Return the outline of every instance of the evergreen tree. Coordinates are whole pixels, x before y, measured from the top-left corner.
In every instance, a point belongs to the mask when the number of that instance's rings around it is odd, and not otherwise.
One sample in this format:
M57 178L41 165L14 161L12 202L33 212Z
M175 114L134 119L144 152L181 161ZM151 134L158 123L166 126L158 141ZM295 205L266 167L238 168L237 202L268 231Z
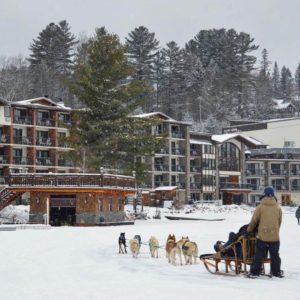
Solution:
M276 61L274 64L274 66L272 76L272 94L274 98L279 99L280 99L281 95L280 86L280 78L279 69Z
M183 62L183 50L179 48L177 44L173 41L167 43L166 48L162 49L162 58L164 69L163 76L163 80L164 84L163 89L164 90L163 95L164 100L163 107L163 111L167 113L171 116L176 119L181 119L182 115L182 109L184 109L182 101L183 101Z
M290 70L284 66L283 66L281 70L280 85L281 95L283 99L288 101L291 100L292 96L292 76Z
M148 29L143 26L139 26L129 33L128 37L126 39L127 55L131 64L136 71L133 77L138 80L144 80L148 87L149 92L148 93L143 106L146 111L152 111L157 103L157 96L153 89L153 84L157 84L156 76L154 68L155 59L157 56L158 47L159 43L155 37L155 33L150 33Z
M248 114L248 108L251 101L250 97L253 84L253 78L252 73L256 59L251 53L259 47L253 44L254 40L250 35L242 32L238 34L234 29L226 30L224 29L202 30L197 34L193 40L189 41L186 45L186 51L198 56L205 70L213 65L216 71L213 86L209 93L211 97L204 100L211 104L216 101L215 107L226 107L230 112L234 111L241 117L246 117Z
M129 65L125 53L125 49L116 35L108 33L105 28L97 29L94 37L87 42L87 55L85 61L80 60L76 63L75 70L75 82L72 89L81 102L85 104L86 108L80 111L80 116L79 129L75 135L80 137L74 141L78 150L85 149L88 154L86 160L86 165L89 170L99 170L100 165L115 169L122 170L126 173L131 169L137 169L139 177L143 172L142 164L136 161L135 157L139 155L152 155L153 150L160 142L158 139L152 138L146 128L149 126L149 122L139 118L128 117L141 103L143 99L142 95L147 92L145 82L138 80L130 80L134 74L135 70Z
M296 70L295 77L295 89L298 102L300 99L300 63L299 63Z
M154 33L150 33L148 29L144 26L140 26L131 31L128 38L126 38L127 52L129 59L130 63L133 65L136 70L136 76L138 80L147 80L151 81L153 78L153 64L155 57L157 53L159 43L156 39Z
M30 47L31 52L29 60L30 64L30 70L32 81L32 96L35 97L45 95L54 99L57 98L64 98L66 101L70 95L67 92L68 90L63 80L69 79L72 72L73 64L72 57L75 44L76 44L75 37L70 31L70 27L66 21L62 21L57 24L51 23L45 28L33 42Z
M272 81L269 68L270 62L268 58L268 51L265 49L263 49L262 54L262 59L260 62L260 68L258 76L255 83L256 93L256 99L254 107L254 119L267 119L273 112L273 108L274 104L272 98Z

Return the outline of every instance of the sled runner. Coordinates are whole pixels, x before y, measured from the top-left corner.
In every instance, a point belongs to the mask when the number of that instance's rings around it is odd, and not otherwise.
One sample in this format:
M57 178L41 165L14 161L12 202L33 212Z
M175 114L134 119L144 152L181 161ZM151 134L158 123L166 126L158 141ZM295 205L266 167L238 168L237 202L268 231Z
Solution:
M200 256L200 260L204 263L204 265L209 272L213 274L222 275L234 276L238 275L242 273L246 274L248 272L248 268L252 263L255 251L256 237L248 237L242 236L235 242L234 242L225 248L220 247L221 249L217 252L213 254L204 254ZM263 261L261 275L265 275L265 264L270 264L270 259L266 257Z

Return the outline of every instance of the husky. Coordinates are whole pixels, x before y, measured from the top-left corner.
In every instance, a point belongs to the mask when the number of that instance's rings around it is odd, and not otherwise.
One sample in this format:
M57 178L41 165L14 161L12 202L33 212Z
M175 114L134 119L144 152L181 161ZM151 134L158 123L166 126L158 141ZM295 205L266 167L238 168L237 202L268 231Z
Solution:
M149 240L149 245L151 257L153 257L154 259L154 257L158 258L158 251L159 243L157 239L155 238L157 237L151 236Z
M119 254L120 254L123 253L121 254L127 253L126 247L127 249L125 234L125 232L121 232L118 240L119 248Z
M193 257L194 259L194 264L196 264L198 255L198 247L196 243L189 240L188 236L186 237L182 237L182 239L177 242L177 245L181 247L182 253L185 259L185 263L188 264L193 264Z
M182 264L181 254L181 250L178 246L176 242L176 238L174 234L173 235L169 234L169 236L168 236L165 248L166 250L166 257L168 258L168 262L174 265L176 264L176 253L179 258L181 266Z
M140 244L138 239L132 238L134 239L130 239L129 242L130 251L131 251L133 258L137 258L138 255L140 250Z

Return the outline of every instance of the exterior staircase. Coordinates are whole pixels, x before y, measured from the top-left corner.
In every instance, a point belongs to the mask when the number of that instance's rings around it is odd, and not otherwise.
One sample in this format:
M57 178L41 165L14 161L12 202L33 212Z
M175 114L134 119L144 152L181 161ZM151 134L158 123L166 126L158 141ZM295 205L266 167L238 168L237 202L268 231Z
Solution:
M22 192L18 192L10 190L6 185L0 192L0 211L7 206L13 202L18 196L22 194Z

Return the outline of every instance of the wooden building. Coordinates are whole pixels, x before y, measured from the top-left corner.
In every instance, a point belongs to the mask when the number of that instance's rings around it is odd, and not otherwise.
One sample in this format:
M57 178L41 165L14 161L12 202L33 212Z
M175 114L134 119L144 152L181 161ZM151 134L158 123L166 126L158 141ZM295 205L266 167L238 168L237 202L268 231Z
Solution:
M19 196L25 193L29 193L30 205L30 223L48 223L55 226L64 225L79 225L83 226L100 224L104 222L121 222L125 220L125 214L124 210L125 200L128 195L135 193L135 181L134 177L106 174L77 174L73 173L65 174L52 173L44 174L29 173L25 174L11 174L7 179L7 185L0 193L0 210L14 201Z

